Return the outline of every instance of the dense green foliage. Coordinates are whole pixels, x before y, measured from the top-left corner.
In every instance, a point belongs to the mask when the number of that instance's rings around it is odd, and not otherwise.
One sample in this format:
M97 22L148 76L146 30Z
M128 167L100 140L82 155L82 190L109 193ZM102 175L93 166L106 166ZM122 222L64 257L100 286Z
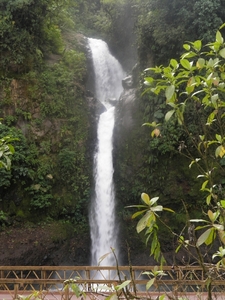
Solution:
M158 204L158 197L151 198L146 194L142 192L143 205L135 205L139 210L132 217L143 215L136 226L138 234L145 229L146 241L151 243L150 252L161 264L165 261L161 252L158 232L159 228L158 224L162 223L177 240L177 247L173 250L176 254L182 247L193 262L201 266L203 274L206 278L205 283L208 293L207 299L212 300L212 287L215 278L208 272L207 265L214 262L218 269L225 266L224 256L225 252L225 210L224 160L225 152L224 119L225 68L225 43L221 32L217 31L215 40L203 47L201 39L183 44L185 51L179 60L171 59L169 65L165 67L161 66L147 69L154 74L145 78L146 90L162 96L169 109L165 114L165 121L170 122L173 118L179 127L183 128L189 140L189 145L183 140L183 146L180 150L180 155L186 156L189 160L189 169L198 166L198 178L201 182L200 194L204 194L204 201L198 211L203 210L202 218L189 219L192 213L186 208L186 225L180 230L175 230L162 219L161 214L163 210L169 210ZM198 132L193 132L190 127L188 115L191 106L198 110L199 124ZM152 136L157 139L160 135L160 125L154 122L144 124L153 127ZM225 28L224 23L220 29ZM203 251L202 245L206 246Z
M172 226L174 230L185 225L186 213L182 201L186 202L186 208L192 213L192 217L200 218L201 212L198 207L205 207L204 194L198 193L202 183L197 179L198 171L195 165L190 171L188 167L189 162L186 156L180 156L180 151L187 146L191 151L193 156L196 153L184 129L177 125L177 123L173 118L165 124L164 117L168 109L163 96L145 92L145 86L141 84L140 92L136 93L137 101L132 107L132 116L134 125L129 128L123 128L119 119L124 117L124 112L127 108L121 103L121 112L118 117L119 126L121 126L116 133L115 164L115 178L119 203L125 206L136 202L136 200L143 191L148 192L152 197L159 196L162 204L176 210L177 214L173 216ZM206 44L215 34L215 30L225 21L223 1L162 1L136 1L135 6L137 35L138 55L141 70L156 64L160 65L170 61L171 57L178 59L182 52L183 42L187 40L202 39ZM204 111L200 112L199 107L187 104L185 115L188 127L194 136L198 136L202 118L204 118ZM173 241L166 227L162 226L160 237L163 242L163 252L173 249ZM152 130L141 124L150 123L160 124L160 132L153 132L157 138L153 139L151 135ZM131 228L132 224L130 212L121 209L126 228ZM170 222L171 216L164 214L165 222ZM142 73L143 78L148 75L147 71ZM125 236L131 236L130 232Z
M69 1L39 1L26 0L22 1L1 1L1 37L0 50L2 55L0 60L1 78L0 84L1 94L1 103L0 107L3 118L3 124L1 128L1 137L8 135L19 140L14 142L15 146L15 153L12 159L12 167L9 172L1 168L1 203L0 208L4 215L8 215L8 220L13 217L19 220L39 221L48 218L62 218L81 225L76 228L87 229L87 203L90 197L90 187L92 167L88 145L92 144L91 136L92 132L90 112L85 96L84 80L86 75L86 60L84 52L77 42L75 33L70 31L74 24L74 20L70 17L68 8L69 2L72 7L76 4Z
M54 0L48 1L19 0L15 1L1 1L0 8L1 35L0 50L1 54L0 63L1 114L3 118L2 136L5 132L19 138L15 147L16 153L13 159L13 166L9 173L2 169L1 186L1 209L11 217L35 221L45 218L59 218L68 219L87 227L87 204L90 198L90 191L92 172L92 155L93 147L89 146L94 142L95 117L92 110L92 118L85 96L84 82L86 75L86 61L82 46L78 44L75 29L87 34L92 34L99 37L107 37L112 45L117 38L119 42L116 49L121 46L121 41L127 36L125 29L122 37L118 39L118 29L121 28L122 17L130 5L129 1L82 1L74 0L68 1Z
M146 67L146 62L149 63L160 64L168 61L169 58L179 56L182 50L183 41L194 40L200 38L205 42L207 42L213 38L213 32L225 21L225 16L223 8L225 4L224 0L214 0L210 1L202 0L193 0L189 1L181 0L154 0L150 1L144 1L142 13L139 18L139 26L140 46L139 50L142 66Z
M4 167L5 169L10 170L11 164L11 156L14 152L15 151L13 146L9 143L15 140L13 138L9 136L5 136L0 139L0 168Z
M66 4L66 2L62 5L61 1L48 1L44 0L36 1L32 0L14 1L10 1L2 0L0 6L0 29L1 42L0 44L1 58L0 63L1 71L4 75L9 72L18 72L30 70L31 68L40 64L43 56L50 51L55 53L63 51L63 45L61 36L60 21L65 18L63 15Z

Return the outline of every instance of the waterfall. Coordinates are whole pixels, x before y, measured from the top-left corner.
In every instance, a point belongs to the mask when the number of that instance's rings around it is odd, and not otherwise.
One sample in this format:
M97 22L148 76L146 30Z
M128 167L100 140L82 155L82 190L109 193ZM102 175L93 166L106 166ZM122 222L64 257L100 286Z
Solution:
M100 258L111 251L111 247L114 248L117 256L119 255L118 246L118 235L115 214L115 198L113 180L113 163L112 158L113 142L112 142L114 123L114 109L108 101L110 99L118 99L122 91L122 78L125 76L122 68L118 61L110 53L107 45L103 40L89 38L89 45L91 50L95 76L95 95L100 102L106 107L106 111L100 115L97 132L98 144L94 159L95 196L91 204L90 214L89 218L90 222L91 240L92 244L91 249L91 265L98 265ZM107 256L102 262L102 265L109 266L116 264L112 254Z

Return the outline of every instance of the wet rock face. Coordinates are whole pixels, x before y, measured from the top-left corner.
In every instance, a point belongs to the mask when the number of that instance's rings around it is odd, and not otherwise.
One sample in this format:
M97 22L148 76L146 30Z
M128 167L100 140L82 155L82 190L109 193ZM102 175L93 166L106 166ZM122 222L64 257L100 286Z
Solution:
M67 237L64 235L64 231L60 224L56 223L44 225L29 226L23 227L22 224L15 226L7 227L8 230L0 231L0 238L1 242L0 247L0 263L2 266L11 265L77 265L89 265L89 253L90 245L89 236L79 236L75 234Z
M129 89L133 88L134 84L133 80L133 76L132 75L128 75L130 76L125 77L122 81L123 88L125 89Z
M135 65L132 70L131 74L126 77L122 80L122 84L124 89L116 106L116 131L125 131L127 135L128 134L127 130L129 131L134 126L136 117L137 110L136 103L136 98L138 74L138 67L139 66Z
M109 102L112 106L116 106L117 102L117 99L115 98L110 98L112 99L108 99L108 104Z
M124 90L121 96L118 104L116 107L116 123L119 123L118 126L122 127L123 130L130 130L131 128L134 124L135 104L136 96L136 89L132 88L134 89L128 89Z
M139 68L138 64L134 64L136 65L132 68L131 74L124 78L122 81L123 88L126 90L127 89L132 89L137 87L139 78Z
M97 118L101 115L100 114L106 111L106 107L97 99L94 96L89 90L86 97L86 98L91 114L92 117Z

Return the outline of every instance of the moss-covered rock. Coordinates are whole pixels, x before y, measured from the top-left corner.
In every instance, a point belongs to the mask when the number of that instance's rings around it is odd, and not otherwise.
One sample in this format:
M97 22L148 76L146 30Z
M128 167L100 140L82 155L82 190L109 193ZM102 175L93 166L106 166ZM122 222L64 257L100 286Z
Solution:
M80 35L78 40L74 33L68 32L64 35L67 48L61 55L48 56L47 60L43 61L42 67L22 74L8 77L1 80L1 113L3 117L4 134L9 134L20 139L14 143L16 152L12 159L12 168L9 174L1 169L4 174L1 181L1 197L0 208L12 216L18 217L37 222L48 217L55 219L67 219L87 227L87 209L90 196L90 191L92 180L92 155L95 145L96 109L97 101L86 93L87 64L85 50L86 39Z

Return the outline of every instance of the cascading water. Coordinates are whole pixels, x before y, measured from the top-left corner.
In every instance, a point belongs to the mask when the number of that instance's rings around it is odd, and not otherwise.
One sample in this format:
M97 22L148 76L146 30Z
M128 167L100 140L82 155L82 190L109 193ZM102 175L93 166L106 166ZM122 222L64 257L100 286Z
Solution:
M118 257L118 252L117 237L118 235L115 217L115 200L113 180L113 168L112 155L113 145L112 140L114 124L114 107L112 107L108 101L110 99L118 99L122 91L122 78L125 76L122 68L118 61L110 54L107 44L103 40L89 38L89 45L91 50L95 76L95 91L97 99L106 107L106 111L100 115L97 134L98 140L98 147L94 158L95 196L91 204L90 217L90 225L92 246L91 253L91 265L98 265L100 258L111 251L111 247L114 248ZM110 266L115 264L112 255L108 255L102 262L103 265Z

